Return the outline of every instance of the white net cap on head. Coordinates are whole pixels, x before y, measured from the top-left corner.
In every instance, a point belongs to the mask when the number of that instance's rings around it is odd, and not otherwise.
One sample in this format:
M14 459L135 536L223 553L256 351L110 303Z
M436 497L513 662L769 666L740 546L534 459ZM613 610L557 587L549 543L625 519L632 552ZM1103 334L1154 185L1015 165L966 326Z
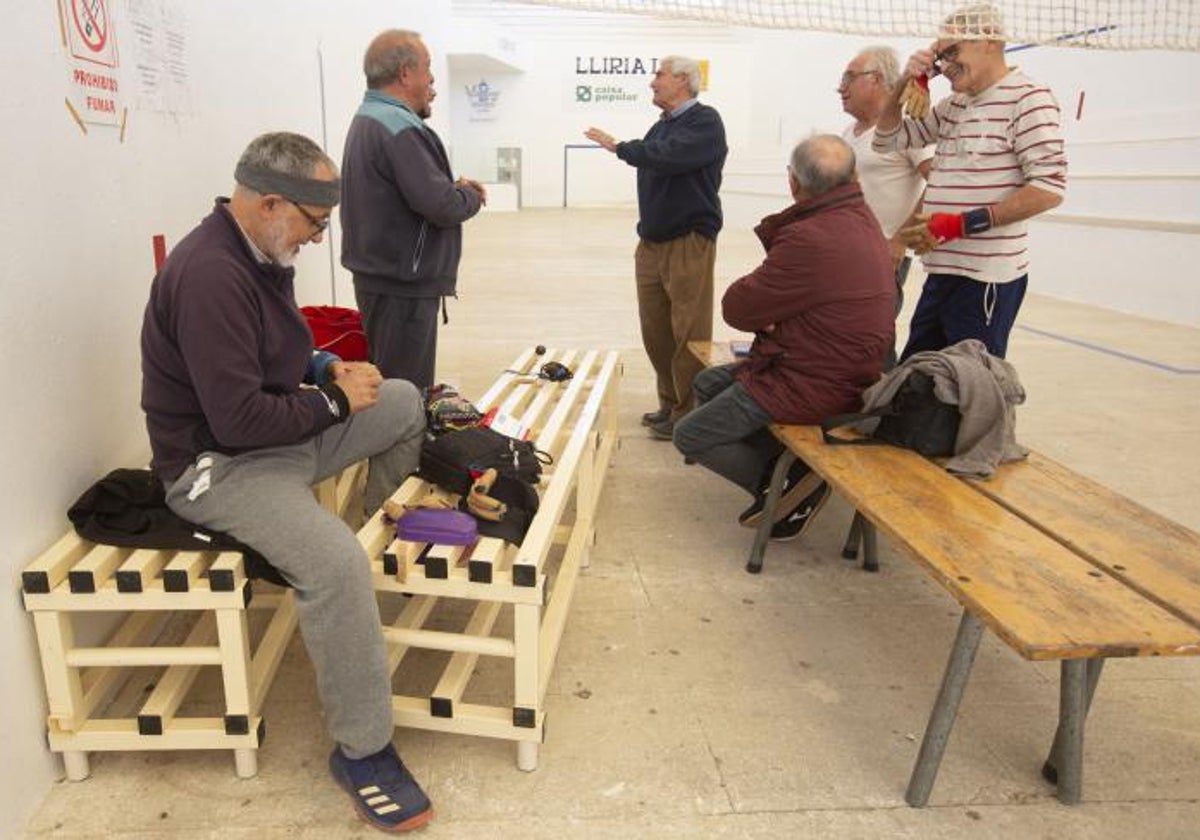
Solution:
M1000 10L990 3L975 3L960 7L947 17L939 29L939 37L948 39L979 40L1005 40L1003 16Z

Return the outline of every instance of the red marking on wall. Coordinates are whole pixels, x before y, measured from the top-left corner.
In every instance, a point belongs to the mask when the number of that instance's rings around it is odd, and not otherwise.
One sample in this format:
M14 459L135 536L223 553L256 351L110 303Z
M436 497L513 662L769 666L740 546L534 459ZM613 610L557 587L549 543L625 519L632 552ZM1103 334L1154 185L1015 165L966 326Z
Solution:
M156 272L160 271L166 259L167 253L165 242L165 236L161 234L155 234L152 238L155 267Z

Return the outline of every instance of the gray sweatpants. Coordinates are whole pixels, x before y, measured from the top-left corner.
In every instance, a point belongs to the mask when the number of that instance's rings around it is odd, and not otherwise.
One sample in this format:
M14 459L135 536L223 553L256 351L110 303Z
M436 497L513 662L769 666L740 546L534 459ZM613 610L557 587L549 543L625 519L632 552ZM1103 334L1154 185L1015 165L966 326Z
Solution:
M390 678L380 619L365 552L344 522L318 505L311 486L364 458L370 458L365 506L373 512L417 466L425 424L423 407L417 389L407 381L385 380L377 404L303 443L229 456L204 452L167 490L167 505L180 516L197 524L223 531L259 551L295 587L302 635L312 662L331 737L350 758L360 758L385 748L393 734Z

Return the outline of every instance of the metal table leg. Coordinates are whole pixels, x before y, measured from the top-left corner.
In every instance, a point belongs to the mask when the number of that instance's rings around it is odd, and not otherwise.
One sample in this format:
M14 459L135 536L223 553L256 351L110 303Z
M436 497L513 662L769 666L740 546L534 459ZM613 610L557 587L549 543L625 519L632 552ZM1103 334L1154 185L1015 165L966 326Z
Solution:
M1060 719L1056 741L1056 766L1058 770L1058 799L1064 804L1076 804L1081 800L1082 786L1082 759L1086 710L1087 660L1063 660L1060 695Z
M965 609L938 696L925 732L920 751L905 796L906 802L913 807L922 807L927 803L973 664L983 631L983 623Z
M862 567L864 571L873 572L878 572L879 566L877 552L877 532L874 524L864 518L862 525L862 529L864 556Z
M1087 683L1086 694L1084 698L1084 715L1085 721L1092 708L1092 697L1096 696L1096 686L1100 681L1100 673L1104 667L1104 659L1087 659ZM1050 755L1042 766L1042 778L1054 785L1058 785L1058 754L1060 754L1062 738L1062 721L1054 734L1054 745L1050 749Z
M1087 660L1087 678L1084 703L1084 711L1085 719L1089 711L1105 661L1102 657ZM1057 784L1061 745L1063 734L1061 720L1050 753L1042 768L1042 776L1052 784Z
M787 473L798 457L786 447L777 460L769 485L762 521L757 529L750 557L745 568L748 573L756 574L760 572L766 547L774 521L775 514Z
M856 511L851 524L842 552L842 557L847 560L855 560L857 556L861 540L862 530L865 519L862 514Z

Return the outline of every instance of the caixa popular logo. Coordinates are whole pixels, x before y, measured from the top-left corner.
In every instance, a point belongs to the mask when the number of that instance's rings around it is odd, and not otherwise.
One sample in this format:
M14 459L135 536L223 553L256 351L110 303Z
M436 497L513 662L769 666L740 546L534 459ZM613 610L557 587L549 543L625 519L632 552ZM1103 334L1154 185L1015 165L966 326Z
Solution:
M640 97L639 92L627 89L619 85L577 85L575 89L575 103L616 104L628 104L637 102Z
M653 76L657 69L658 59L633 56L575 56L575 73L574 102L578 105L634 105L643 98L644 89L639 80L614 78L602 79L594 78L599 76L616 77L644 77Z

